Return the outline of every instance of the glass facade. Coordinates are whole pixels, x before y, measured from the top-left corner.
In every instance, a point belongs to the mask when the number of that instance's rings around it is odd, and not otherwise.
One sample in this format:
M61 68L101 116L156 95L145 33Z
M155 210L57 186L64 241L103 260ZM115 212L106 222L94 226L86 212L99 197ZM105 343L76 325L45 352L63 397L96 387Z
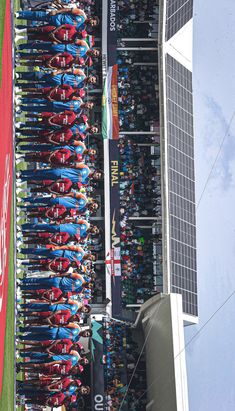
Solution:
M197 277L196 254L196 227L195 202L194 148L193 121L192 73L169 55L166 55L166 69L167 79L166 83L167 105L168 158L169 211L170 231L171 284L171 291L182 294L183 298L183 309L185 313L197 316Z
M178 31L192 18L193 14L193 0L167 0L166 11L166 40L168 40Z

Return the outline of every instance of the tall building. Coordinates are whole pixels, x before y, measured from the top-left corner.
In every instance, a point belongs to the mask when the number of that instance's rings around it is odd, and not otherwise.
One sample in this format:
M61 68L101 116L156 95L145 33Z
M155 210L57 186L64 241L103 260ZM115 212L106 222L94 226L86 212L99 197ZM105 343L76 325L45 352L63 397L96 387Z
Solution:
M165 270L167 277L166 292L182 293L185 320L192 323L197 322L198 311L197 296L196 232L195 185L194 156L193 104L192 75L192 18L193 6L192 1L174 1L168 0L163 6L162 59L162 97L164 101L164 127L163 131L164 137L163 155L165 159L164 168L166 186L165 207L166 211L165 234L167 246Z

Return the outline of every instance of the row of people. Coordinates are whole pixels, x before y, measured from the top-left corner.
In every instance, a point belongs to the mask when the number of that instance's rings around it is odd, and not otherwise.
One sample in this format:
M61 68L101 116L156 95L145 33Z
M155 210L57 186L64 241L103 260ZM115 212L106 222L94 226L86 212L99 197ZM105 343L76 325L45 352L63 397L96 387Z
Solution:
M28 71L17 71L16 121L17 203L17 256L18 292L21 296L18 307L17 328L17 348L20 359L17 363L17 372L23 372L24 379L17 382L18 402L32 406L56 408L63 405L68 409L83 409L90 392L90 387L85 376L89 361L89 342L83 347L81 342L91 338L92 332L87 325L95 278L94 264L95 254L89 249L93 238L100 234L98 228L90 223L90 215L95 213L100 206L93 196L92 181L102 178L102 172L95 170L97 151L86 143L87 135L99 133L98 127L92 123L92 110L95 103L87 98L87 90L99 81L94 74L84 74L93 59L99 57L99 51L93 47L93 42L86 30L97 27L100 20L94 16L88 17L82 8L52 7L46 8L44 3L41 9L19 11L16 17L27 22L18 26L16 30L18 44L16 63L27 67ZM22 161L26 165L25 170L21 170Z

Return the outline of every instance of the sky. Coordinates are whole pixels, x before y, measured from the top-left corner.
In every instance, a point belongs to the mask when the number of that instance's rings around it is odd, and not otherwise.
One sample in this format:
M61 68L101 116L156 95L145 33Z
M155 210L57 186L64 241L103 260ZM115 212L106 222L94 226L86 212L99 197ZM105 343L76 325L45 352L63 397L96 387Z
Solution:
M195 135L196 195L197 204L217 156L219 156L197 210L198 285L199 297L199 325L187 327L185 331L185 344L200 329L216 310L220 308L225 301L235 289L235 132L235 0L194 0L194 20L193 69ZM189 411L235 411L235 293L230 300L223 306L189 345L186 350L189 396ZM230 121L231 125L228 135L224 138ZM220 149L223 138L224 142Z

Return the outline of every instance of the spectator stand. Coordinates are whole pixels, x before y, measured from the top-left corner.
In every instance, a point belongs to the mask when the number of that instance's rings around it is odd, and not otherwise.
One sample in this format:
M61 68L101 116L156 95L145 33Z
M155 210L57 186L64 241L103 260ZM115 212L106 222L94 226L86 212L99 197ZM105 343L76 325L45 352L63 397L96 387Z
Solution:
M91 345L91 349L93 361L91 365L92 373L92 392L93 410L99 404L100 409L108 410L113 409L118 409L122 403L122 410L140 410L139 406L145 408L146 404L146 397L144 394L141 403L137 407L134 405L136 396L138 396L146 390L146 373L144 355L140 359L138 366L133 374L137 358L139 357L139 348L130 325L131 324L104 317L100 321L92 320L92 325L93 335Z

